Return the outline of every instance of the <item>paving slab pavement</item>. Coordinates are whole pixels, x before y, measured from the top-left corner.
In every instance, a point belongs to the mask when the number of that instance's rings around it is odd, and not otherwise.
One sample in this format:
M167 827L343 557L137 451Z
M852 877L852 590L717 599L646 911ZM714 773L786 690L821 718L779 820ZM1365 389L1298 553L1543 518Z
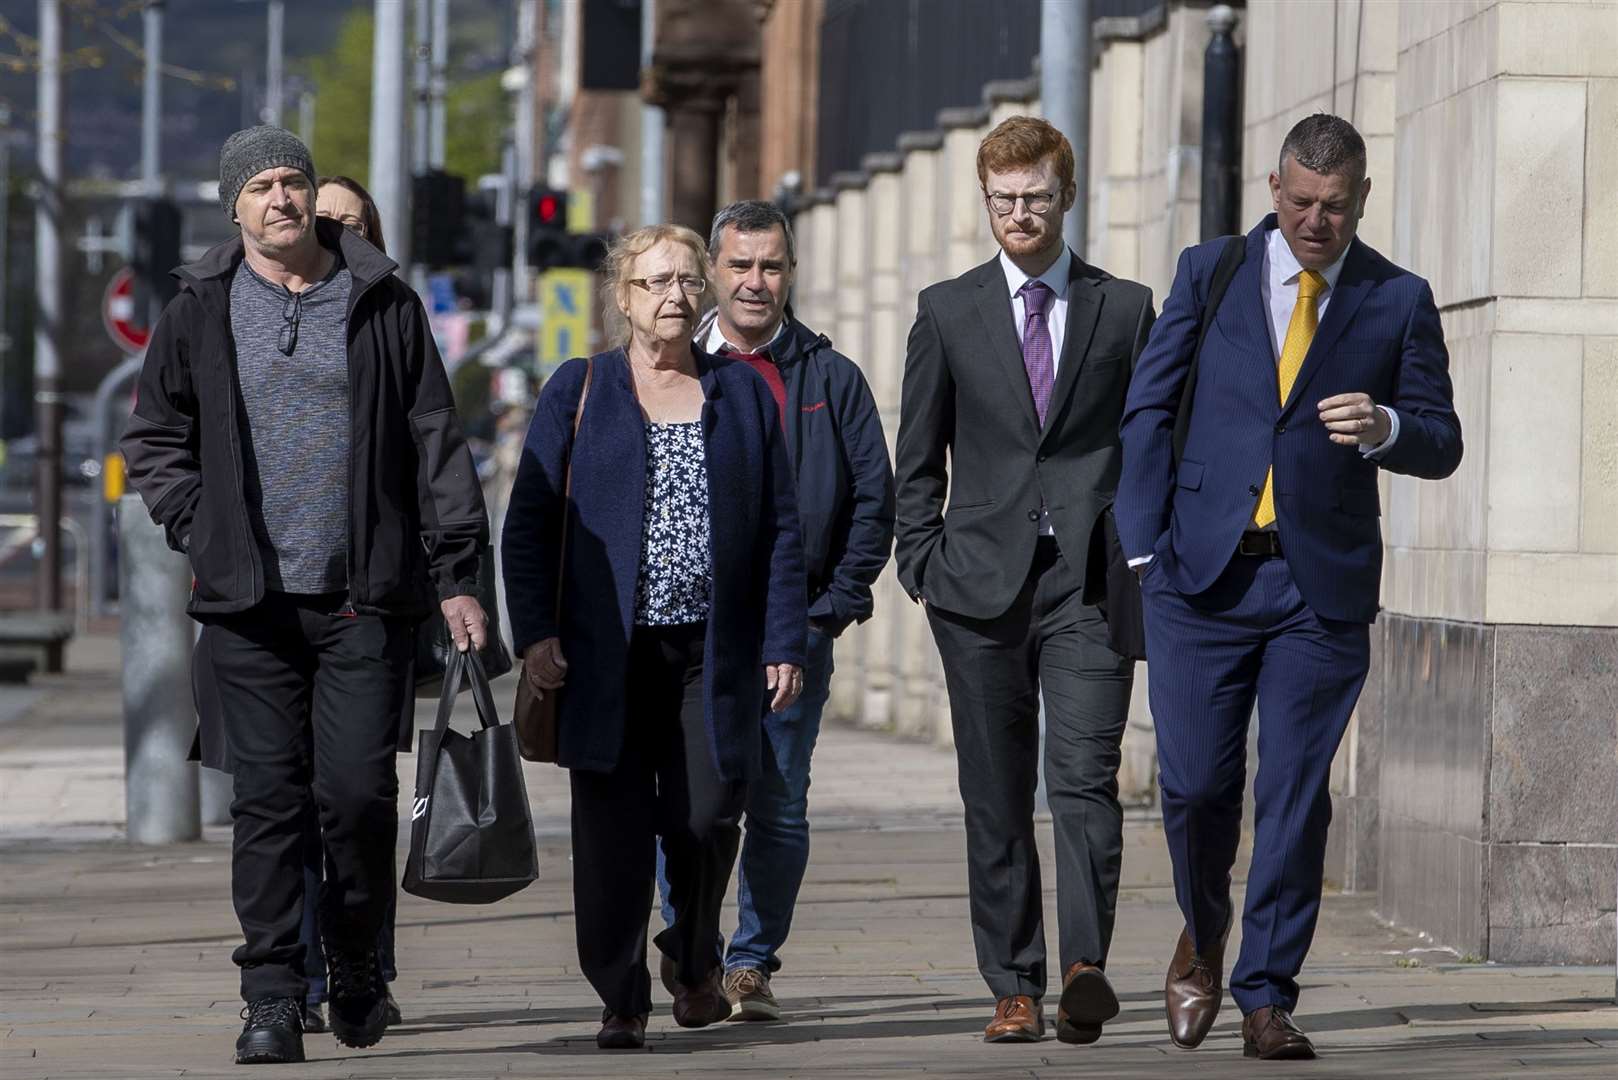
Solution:
M370 1051L345 1050L327 1036L308 1037L309 1063L270 1074L314 1078L365 1077L899 1076L1290 1077L1610 1077L1618 1073L1618 1021L1611 968L1515 968L1467 963L1377 919L1369 896L1328 895L1297 1016L1323 1054L1317 1063L1256 1063L1241 1058L1238 1017L1228 1005L1207 1044L1191 1055L1170 1046L1162 1017L1161 974L1179 924L1161 832L1149 818L1131 818L1110 972L1125 1009L1094 1046L983 1044L979 1035L992 1005L975 969L968 925L962 834L952 754L841 728L827 728L817 751L812 864L776 988L786 1010L785 1023L676 1029L658 986L646 1053L609 1055L593 1048L601 1007L578 972L573 945L565 774L533 765L527 774L541 845L541 881L496 906L460 907L400 897L398 996L406 1021ZM240 1006L230 953L238 933L229 903L227 830L210 829L201 843L134 849L124 843L115 640L77 642L65 676L36 679L34 700L0 717L0 1071L5 1080L242 1076L229 1062ZM415 760L400 759L406 791ZM1054 928L1054 890L1047 888L1048 923Z

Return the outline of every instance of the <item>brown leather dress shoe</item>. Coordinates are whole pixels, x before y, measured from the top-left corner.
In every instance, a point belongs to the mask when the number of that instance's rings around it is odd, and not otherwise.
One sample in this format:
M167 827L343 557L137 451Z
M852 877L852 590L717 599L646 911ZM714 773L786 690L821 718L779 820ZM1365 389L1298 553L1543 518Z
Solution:
M725 995L721 984L722 968L715 968L699 984L692 986L677 982L672 1009L673 1017L679 1026L687 1028L702 1028L728 1019L733 1008Z
M1063 988L1056 1020L1056 1038L1062 1042L1074 1044L1094 1043L1100 1036L1103 1024L1117 1016L1120 1010L1118 998L1102 970L1094 965L1079 962L1070 966L1064 975Z
M1222 1003L1223 991L1222 979L1224 954L1230 931L1228 927L1217 944L1198 955L1188 930L1182 931L1168 969L1165 982L1165 1005L1171 1040L1179 1048L1193 1049L1200 1045L1212 1027Z
M1016 995L998 1000L994 1017L985 1029L984 1041L992 1043L1011 1042L1034 1042L1040 1040L1044 1033L1044 1022L1041 1004L1028 995Z
M1313 1059L1316 1055L1310 1040L1297 1026L1287 1010L1267 1005L1244 1016L1242 1027L1244 1057L1272 1060L1294 1060Z
M620 1016L609 1012L604 1015L602 1026L597 1037L598 1048L604 1050L619 1050L642 1049L645 1044L645 1028L648 1015Z

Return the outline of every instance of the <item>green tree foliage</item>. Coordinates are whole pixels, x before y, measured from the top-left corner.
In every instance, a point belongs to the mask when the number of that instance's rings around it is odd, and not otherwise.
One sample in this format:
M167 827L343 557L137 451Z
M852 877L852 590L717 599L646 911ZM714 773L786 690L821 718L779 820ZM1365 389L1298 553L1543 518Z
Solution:
M349 175L369 186L368 172L374 18L368 5L346 15L330 49L307 62L306 75L316 86L315 130L311 150L320 173ZM456 79L456 57L452 55L446 105L445 170L473 182L482 174L498 171L501 136L509 121L510 104L500 86L499 70ZM461 21L482 24L476 12L468 12Z
M331 49L307 62L307 74L316 87L314 135L311 148L316 168L324 175L348 175L368 186L369 142L373 56L374 19L369 7L353 11L343 21Z
M480 175L499 171L499 156L502 133L507 124L510 110L506 95L500 85L500 72L495 71L451 85L447 93L445 125L445 170L466 180L470 189Z

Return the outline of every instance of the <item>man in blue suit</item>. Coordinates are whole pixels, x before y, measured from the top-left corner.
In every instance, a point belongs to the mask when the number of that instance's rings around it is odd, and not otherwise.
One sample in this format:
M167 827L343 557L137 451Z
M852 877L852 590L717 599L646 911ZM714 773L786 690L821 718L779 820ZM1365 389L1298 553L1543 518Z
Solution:
M1183 252L1169 296L1133 375L1121 428L1123 461L1115 512L1124 552L1142 578L1151 706L1157 730L1164 820L1178 901L1186 920L1164 986L1171 1038L1184 1049L1198 1045L1211 1027L1222 997L1224 947L1234 917L1229 878L1240 836L1249 719L1256 697L1260 714L1254 855L1247 882L1241 951L1231 975L1231 993L1243 1012L1244 1054L1265 1059L1314 1057L1312 1043L1292 1020L1300 971L1316 926L1330 813L1328 771L1369 669L1369 625L1376 617L1381 563L1378 468L1434 480L1453 473L1463 453L1440 321L1429 285L1354 238L1369 193L1364 142L1349 122L1315 114L1289 132L1270 182L1275 211L1243 240L1214 241ZM1210 305L1216 274L1229 285ZM1242 258L1230 277L1226 247Z

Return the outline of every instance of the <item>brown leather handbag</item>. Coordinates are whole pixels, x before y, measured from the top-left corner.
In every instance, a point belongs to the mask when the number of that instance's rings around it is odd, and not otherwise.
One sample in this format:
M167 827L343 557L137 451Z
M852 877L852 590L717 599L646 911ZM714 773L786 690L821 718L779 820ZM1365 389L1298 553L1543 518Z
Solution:
M525 760L544 763L555 763L558 757L559 727L559 690L543 693L533 689L524 670L519 675L513 712L513 721L520 755ZM572 483L573 456L593 373L593 359L587 359L586 372L574 418L565 473L561 539L556 591L555 624L560 631L562 616L563 576L565 572Z

